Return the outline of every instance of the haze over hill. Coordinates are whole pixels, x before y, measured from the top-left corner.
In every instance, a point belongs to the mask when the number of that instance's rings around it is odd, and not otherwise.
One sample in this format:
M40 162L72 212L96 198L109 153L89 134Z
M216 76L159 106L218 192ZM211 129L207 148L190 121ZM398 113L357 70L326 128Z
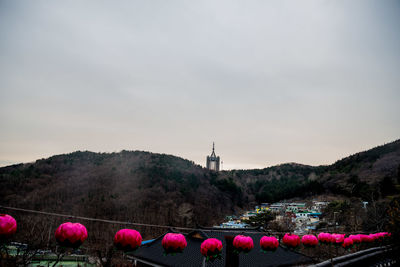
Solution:
M294 197L302 197L329 194L358 197L368 199L371 195L380 196L394 194L393 187L400 182L400 140L339 160L330 166L310 166L293 163L283 164L263 169L241 170L214 172L201 167L188 160L169 155L138 151L122 151L118 153L110 153L76 152L38 160L33 163L14 165L0 168L0 204L4 205L71 214L91 217L179 226L212 225L220 221L226 215L236 213L259 202L271 202Z

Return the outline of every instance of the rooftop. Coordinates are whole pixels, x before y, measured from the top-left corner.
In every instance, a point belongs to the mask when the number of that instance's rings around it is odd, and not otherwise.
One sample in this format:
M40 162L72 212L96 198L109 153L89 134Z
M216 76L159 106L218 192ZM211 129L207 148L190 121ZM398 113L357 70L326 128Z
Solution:
M223 229L199 229L186 235L188 245L185 249L183 253L172 256L163 256L163 249L161 243L163 237L166 233L153 241L142 246L136 251L129 255L140 261L141 260L162 266L202 266L203 258L200 252L200 246L203 241L208 238L216 238L222 241L223 245L222 259L211 262L207 262L207 267L218 266L225 266L226 254L226 245L225 236L234 236L238 234L243 234L252 237L254 244L254 249L247 254L239 254L239 266L265 267L272 266L287 266L305 263L310 263L311 259L299 253L280 247L275 252L267 253L261 252L259 241L265 233L252 230L241 229L236 231L231 229L227 230Z

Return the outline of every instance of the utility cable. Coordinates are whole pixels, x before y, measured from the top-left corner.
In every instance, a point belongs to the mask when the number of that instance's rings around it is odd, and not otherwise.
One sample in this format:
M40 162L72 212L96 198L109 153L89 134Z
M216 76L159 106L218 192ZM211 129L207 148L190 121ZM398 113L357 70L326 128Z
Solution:
M94 218L79 216L63 214L50 212L41 211L12 207L4 206L0 205L0 209L5 209L19 211L32 213L45 215L52 216L69 218L89 221L98 222L109 223L113 224L130 225L148 227L160 228L167 229L173 229L189 231L196 231L200 230L204 232L212 232L216 231L235 232L255 233L259 234L263 232L259 231L255 231L251 232L246 230L246 228L241 228L230 230L233 228L225 229L224 228L218 229L201 229L185 227L171 226L151 224L120 221L103 219Z

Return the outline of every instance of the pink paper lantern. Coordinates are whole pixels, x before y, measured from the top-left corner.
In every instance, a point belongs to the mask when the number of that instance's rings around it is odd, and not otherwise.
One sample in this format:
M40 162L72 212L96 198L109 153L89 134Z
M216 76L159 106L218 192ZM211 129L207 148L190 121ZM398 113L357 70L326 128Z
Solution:
M377 234L369 234L369 236L372 241L372 242L377 241L378 241L379 237L379 235Z
M353 239L349 237L350 238L345 238L343 242L342 247L346 249L350 249L353 245L354 243Z
M15 219L11 216L7 214L0 214L0 239L6 239L10 237L14 234L16 233L17 227L17 223Z
M121 250L128 251L133 251L135 250L141 245L142 241L142 237L138 231L131 229L120 229L115 235L114 239L114 243L117 248Z
M57 228L57 229L55 233L55 237L58 243L63 246L76 248L80 246L86 240L88 236L86 228L82 224L78 223L75 223L67 222L62 224Z
M187 245L187 243L185 237L181 234L172 233L168 233L163 237L162 241L162 245L166 254L170 254L181 253Z
M360 235L350 235L349 238L351 238L353 240L353 244L357 244L361 243L362 240L361 239Z
M252 238L248 236L238 235L234 237L233 244L233 245L238 252L243 252L247 253L253 249L254 248L254 244Z
M332 234L333 243L336 245L339 245L343 243L344 242L345 234Z
M207 261L210 260L212 261L217 258L221 258L221 254L223 246L221 241L215 238L211 238L204 240L201 245L200 250L201 254L205 257L206 257Z
M372 236L371 238L369 235L361 234L359 234L359 235L361 239L362 243L369 243L373 242Z
M301 242L304 246L309 247L314 247L318 245L318 240L316 236L312 235L304 235L301 240Z
M299 236L290 233L286 233L283 238L282 240L285 245L290 248L295 248L300 244L300 240Z
M323 233L323 232L319 234L318 237L319 242L323 243L324 244L329 244L333 242L333 239L331 234L329 233Z
M379 232L381 233L377 233L376 236L376 240L380 242L382 242L385 238L389 236L389 233L387 232Z
M279 242L275 237L263 236L260 240L260 246L263 251L275 251L279 246Z

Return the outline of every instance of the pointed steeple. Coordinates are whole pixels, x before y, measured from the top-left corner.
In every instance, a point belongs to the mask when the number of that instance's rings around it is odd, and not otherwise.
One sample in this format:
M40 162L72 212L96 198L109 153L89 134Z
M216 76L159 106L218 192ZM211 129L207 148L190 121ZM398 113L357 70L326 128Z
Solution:
M207 169L213 170L215 171L219 171L220 163L220 157L217 157L215 153L215 144L213 141L213 146L211 155L207 157L206 165Z
M215 150L215 144L213 141L213 145L211 157L215 157L214 158L216 157Z

